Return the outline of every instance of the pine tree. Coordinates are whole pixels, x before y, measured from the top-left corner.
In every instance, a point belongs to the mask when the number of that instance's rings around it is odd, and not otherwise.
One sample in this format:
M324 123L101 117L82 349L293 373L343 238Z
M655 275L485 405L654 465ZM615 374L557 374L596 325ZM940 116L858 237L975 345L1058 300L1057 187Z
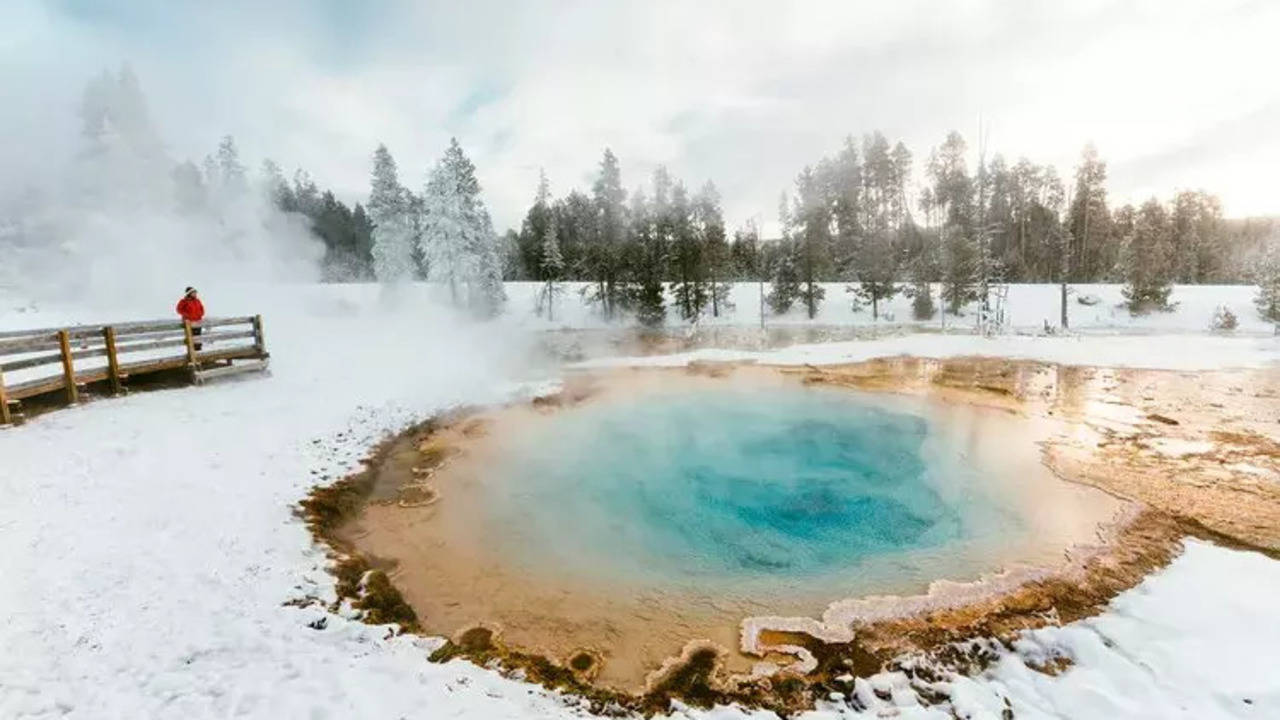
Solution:
M843 277L852 277L863 234L863 168L852 136L847 136L840 152L828 168L828 191L831 196L832 217L835 225L834 254L834 263Z
M422 239L424 230L426 206L422 195L413 193L410 189L404 188L404 203L407 209L408 224L405 228L410 246L410 269L413 279L426 282L429 274L427 259L423 251L423 244Z
M588 302L600 302L605 318L613 318L627 302L628 293L623 281L621 263L627 240L627 224L625 202L626 194L622 187L620 167L616 156L607 147L600 164L599 174L593 185L594 231L587 259L596 286L585 296Z
M475 249L478 259L478 276L469 288L470 292L469 302L473 313L482 318L493 318L500 314L507 299L503 282L502 259L497 235L490 226L486 237L482 239Z
M966 233L965 228L958 226L949 226L943 228L942 261L942 285L941 296L947 307L947 311L954 315L958 314L965 304L978 298L977 280L979 276L978 252L973 239Z
M788 193L782 192L779 202L779 222L782 236L778 244L775 260L769 269L771 284L770 291L767 296L767 301L774 314L783 314L790 310L799 294L799 285L793 259L794 249L790 235L791 215Z
M795 253L794 244L787 240L782 240L783 246L773 269L770 291L767 296L767 301L773 313L779 315L787 313L801 295L801 286L794 259Z
M549 321L554 321L554 313L555 299L561 292L561 279L564 268L564 264L558 241L556 224L553 217L546 227L544 234L539 269L540 274L543 279L543 284L539 294L538 303L539 315L544 307Z
M247 189L246 170L239 160L238 150L232 136L226 135L222 139L216 152L216 161L218 173L218 181L217 186L221 195L225 198L234 198L242 196Z
M264 198L278 208L285 209L286 201L292 200L288 196L291 192L282 170L279 165L270 159L264 159L260 168L259 190Z
M518 250L523 272L520 276L523 279L543 280L541 274L543 246L548 226L554 221L554 209L548 181L545 171L540 170L538 184L533 203L527 212L522 224L518 238Z
M506 298L502 283L501 255L490 217L480 196L481 189L473 166L454 137L444 155L431 172L423 196L424 213L419 244L428 269L428 280L448 287L451 301L456 305L460 303L462 291L466 291L468 304L477 315L490 318L499 312Z
M810 168L805 168L797 180L797 195L790 218L793 229L792 234L794 251L793 266L801 284L798 297L804 304L809 319L815 318L826 291L820 284L831 267L831 231L830 208L814 173Z
M1079 282L1093 282L1104 279L1111 275L1116 263L1115 243L1111 242L1105 183L1107 175L1106 165L1099 157L1096 148L1091 144L1087 144L1082 153L1081 162L1076 172L1076 183L1068 222L1071 237L1075 244L1070 253L1073 265L1070 279Z
M526 268L521 253L519 233L510 228L499 238L499 245L502 262L503 281L517 281L526 280L532 276L532 272Z
M351 222L354 239L354 250L358 280L366 281L374 279L372 251L373 243L373 225L361 203L356 203L352 212Z
M749 280L758 281L763 279L761 253L759 233L752 222L748 221L748 226L735 231L734 239L731 245L730 253L731 257L730 277L741 280Z
M1255 300L1255 304L1262 318L1280 324L1280 244L1273 246L1266 255L1257 277L1258 290Z
M878 232L863 243L857 264L859 284L853 290L860 299L871 304L873 311L873 319L879 319L878 308L880 302L891 298L901 290L895 282L897 270L897 258L890 234L886 230Z
M1126 281L1122 294L1131 313L1141 313L1153 310L1170 310L1169 298L1172 288L1172 259L1168 213L1157 199L1151 198L1133 215L1132 228L1128 231L1122 257L1122 266Z
M920 231L912 224L908 223L903 232L915 250L914 256L906 262L911 284L902 290L912 301L912 314L914 319L919 320L931 319L937 310L933 301L931 282L936 276L936 248L930 237Z
M631 290L633 296L632 301L639 323L648 328L660 327L664 322L666 313L663 285L663 273L668 263L666 243L657 226L653 206L648 203L640 190L633 194L630 214L632 235L635 239L634 248L634 257L631 263L633 274Z
M908 291L912 301L912 310L913 318L917 320L928 320L934 316L936 309L933 299L931 285L927 280L915 279Z
M413 256L415 246L408 192L399 183L396 164L385 145L379 145L375 152L368 206L369 221L372 225L372 246L371 250L373 275L380 282L386 284L405 282L415 277L416 264Z
M966 144L961 136L954 131L949 133L942 146L932 152L927 172L933 181L932 200L943 212L945 220L941 230L942 262L942 298L951 314L957 314L964 304L977 298L977 283L980 273L978 251L973 213L973 183L968 175L964 158Z
M937 310L933 301L931 284L938 276L938 244L933 229L936 216L937 205L931 188L924 187L917 201L926 226L922 229L909 222L904 229L904 236L910 239L907 244L911 251L905 263L908 267L911 284L905 291L912 300L912 315L915 320L924 320L931 319Z
M707 300L706 285L704 279L705 264L703 258L703 248L694 226L688 194L683 183L676 183L671 194L671 201L665 208L665 224L670 234L670 266L672 275L675 279L671 283L671 291L682 320L691 321L700 314Z
M1056 256L1054 267L1058 280L1059 290L1060 320L1060 326L1063 331L1069 329L1068 290L1068 281L1071 265L1071 259L1070 254L1073 243L1069 226L1062 222L1054 222L1051 236L1051 240Z
M727 241L719 193L712 181L707 181L695 199L694 208L694 219L702 250L705 277L707 284L707 295L711 301L713 317L719 317L722 311L730 310L733 306L729 299L731 284L724 281L732 275L731 249Z
M297 211L309 217L313 217L319 214L321 207L321 194L316 184L309 174L301 169L297 169L294 174L292 191Z

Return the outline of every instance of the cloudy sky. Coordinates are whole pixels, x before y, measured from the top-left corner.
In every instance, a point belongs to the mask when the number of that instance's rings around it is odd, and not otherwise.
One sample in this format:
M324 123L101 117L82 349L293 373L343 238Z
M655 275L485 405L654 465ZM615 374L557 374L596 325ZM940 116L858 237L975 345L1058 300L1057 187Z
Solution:
M913 149L919 165L950 128L962 131L975 150L980 117L992 151L1054 164L1068 176L1084 143L1092 140L1109 164L1112 194L1121 201L1201 186L1220 195L1230 216L1280 212L1280 10L1280 2L1188 2L940 2L609 2L589 0L554 2L446 2L303 0L190 2L173 0L2 0L0 21L0 193L45 175L77 147L75 106L87 78L128 61L141 80L171 156L198 159L231 132L254 168L267 155L289 169L300 166L351 201L364 198L373 147L385 141L399 162L405 182L417 188L452 134L474 158L498 227L517 224L533 193L539 166L546 168L556 194L587 185L605 145L620 157L627 187L637 187L661 163L693 186L712 178L720 187L732 226L756 215L770 229L780 194L802 166L838 149L844 135L879 129Z

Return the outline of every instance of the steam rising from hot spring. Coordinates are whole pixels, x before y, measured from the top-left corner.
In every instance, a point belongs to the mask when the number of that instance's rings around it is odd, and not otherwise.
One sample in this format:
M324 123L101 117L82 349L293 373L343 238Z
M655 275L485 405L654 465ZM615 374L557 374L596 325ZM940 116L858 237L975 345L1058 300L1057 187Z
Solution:
M79 148L73 159L53 173L48 185L31 187L0 205L0 287L24 298L81 301L117 304L139 295L171 295L187 285L199 286L217 283L306 282L318 280L323 248L311 234L303 216L278 211L268 195L279 174L250 172L243 163L229 136L199 165L169 157L134 75L126 68L114 73L104 73L88 83L79 108L81 137L64 139Z

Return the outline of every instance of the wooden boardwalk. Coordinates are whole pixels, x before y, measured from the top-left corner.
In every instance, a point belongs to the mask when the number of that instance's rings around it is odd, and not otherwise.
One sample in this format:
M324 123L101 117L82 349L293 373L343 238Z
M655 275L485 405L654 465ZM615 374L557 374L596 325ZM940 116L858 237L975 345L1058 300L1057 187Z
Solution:
M265 344L261 315L205 319L196 328L186 321L162 320L0 332L0 425L11 424L22 418L22 400L57 399L59 393L67 405L79 403L82 387L102 383L112 396L125 393L128 378L160 372L185 373L190 382L200 384L209 379L244 372L265 370L269 356Z

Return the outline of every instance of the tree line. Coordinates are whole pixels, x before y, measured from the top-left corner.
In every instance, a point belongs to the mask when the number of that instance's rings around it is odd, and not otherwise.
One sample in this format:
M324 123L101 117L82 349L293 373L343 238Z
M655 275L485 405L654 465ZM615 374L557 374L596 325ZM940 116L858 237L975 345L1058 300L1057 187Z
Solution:
M1280 262L1273 219L1227 220L1216 197L1203 191L1179 191L1173 197L1117 206L1108 198L1106 162L1088 145L1069 179L1023 157L1012 163L979 147L973 167L965 138L953 131L925 155L919 186L912 150L878 132L847 138L837 152L803 168L778 203L779 233L766 239L751 222L727 233L719 192L710 180L692 189L660 166L645 186L626 191L619 159L606 148L590 187L553 196L548 178L542 174L519 228L498 236L484 204L474 165L453 139L421 188L403 186L390 151L382 145L374 151L368 201L347 205L299 169L289 178L269 159L251 181L232 137L226 135L201 164L167 159L135 77L127 68L95 78L87 85L81 108L85 146L78 168L86 196L96 193L104 206L145 196L186 216L215 220L227 242L249 243L255 221L267 227L279 219L255 220L252 202L264 198L322 245L325 281L433 281L447 288L452 302L494 315L504 302L503 279L540 282L536 310L553 315L565 281L585 282L584 297L608 319L631 313L647 324L660 324L670 314L688 322L706 311L717 316L729 307L729 282L742 280L769 282L769 306L779 314L798 306L812 318L824 301L869 305L874 317L887 299L906 293L918 319L974 307L989 313L992 286L1013 282L1059 283L1067 283L1121 282L1132 311L1169 308L1172 283L1257 283L1260 309L1266 316L1280 320ZM14 249L29 245L23 223L11 223L5 234ZM845 284L843 297L825 297L831 283Z
M770 283L769 304L779 314L799 305L811 319L827 299L824 284L846 282L846 302L869 306L876 317L883 302L902 292L911 297L916 318L934 317L939 308L954 315L976 301L979 313L990 312L991 287L1006 283L1061 283L1074 283L1123 282L1126 302L1133 312L1171 308L1170 289L1173 283L1268 283L1275 261L1266 252L1277 226L1270 220L1227 221L1216 197L1204 191L1179 191L1171 199L1115 206L1108 202L1106 165L1091 145L1085 147L1073 178L1065 182L1052 167L1022 158L1011 164L979 147L977 167L969 167L969 145L954 131L925 157L923 187L912 193L913 154L876 131L858 140L848 136L839 152L802 169L778 206L781 236L765 240L751 224L726 234L719 196L711 181L692 194L663 168L656 170L649 189L624 192L617 158L606 149L590 192L574 189L556 200L542 176L520 229L508 231L504 241L506 279L546 283L539 297L555 297L555 285L567 279L591 283L586 295L608 318L629 310L649 324L661 322L664 282L677 316L687 320L705 311L718 315L726 302L728 280L765 280Z
M509 231L505 239L507 279L534 280L542 283L536 310L554 315L554 301L564 280L587 280L582 296L610 319L631 311L645 325L660 325L667 316L666 295L670 293L672 309L682 320L691 320L706 310L717 316L729 307L729 281L741 277L725 228L719 192L710 180L693 192L663 167L656 168L647 190L638 187L627 198L617 157L606 148L590 193L573 190L559 200L552 198L546 174L541 174L536 192L519 231ZM740 253L750 245L736 242Z

